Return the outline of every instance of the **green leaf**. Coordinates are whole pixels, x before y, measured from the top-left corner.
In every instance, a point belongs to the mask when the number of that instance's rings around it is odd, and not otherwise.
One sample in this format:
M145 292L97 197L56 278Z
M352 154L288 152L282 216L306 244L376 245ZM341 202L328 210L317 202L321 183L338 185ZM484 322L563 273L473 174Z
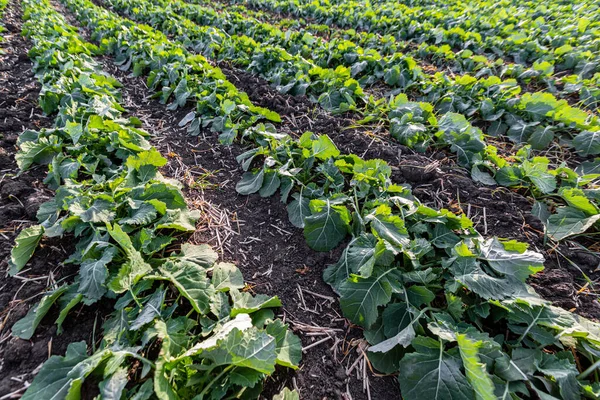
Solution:
M280 185L281 181L279 177L277 172L274 171L270 171L265 174L263 181L262 186L259 191L260 197L270 197L276 192Z
M60 145L51 143L47 138L40 138L36 141L29 141L18 143L19 147L19 152L15 155L15 159L20 170L23 171L28 170L31 165L35 163L40 164L48 164L59 151Z
M467 379L475 391L475 398L478 400L497 400L494 391L494 385L486 369L486 365L480 362L478 354L478 350L481 346L481 342L473 341L463 334L457 334L456 337L461 357L465 370Z
M556 241L559 241L571 236L584 233L594 225L600 218L600 214L589 217L584 213L572 207L560 207L555 214L553 214L548 218L546 228L546 234Z
M474 181L479 182L485 185L495 185L497 184L493 177L487 172L485 172L481 171L477 165L474 165L471 170L471 176Z
M10 267L10 274L13 275L22 270L32 256L40 241L44 233L44 227L40 225L36 225L24 229L21 231L15 240L15 245L11 251L11 255L9 263Z
M75 202L69 206L69 211L71 211L73 215L78 216L83 222L102 223L108 223L112 221L117 213L113 210L114 202L110 202L102 199L96 199L88 209L79 202Z
M152 270L151 266L145 262L140 252L134 248L130 238L121 228L118 224L111 225L107 223L107 229L111 237L118 243L120 247L125 253L127 257L127 261L122 265L116 277L109 281L108 288L116 293L121 293L128 290L145 275Z
M299 193L295 193L292 195L293 199L288 205L287 208L289 221L295 226L299 228L304 228L305 224L305 219L310 213L310 199L303 196L302 189Z
M215 265L213 270L212 283L217 291L228 291L232 289L241 289L245 286L243 277L241 272L234 264L221 262Z
M182 260L177 262L169 261L159 268L161 275L152 275L152 279L170 280L180 293L180 294L189 300L194 310L202 315L206 314L210 311L211 299L216 293L215 287L211 283L207 275L207 270L197 264Z
M473 396L473 390L461 370L461 363L459 358L446 352L442 342L429 338L419 336L413 342L416 352L405 355L400 363L399 374L398 378L403 398L407 400L420 400L424 399L439 400L471 400Z
M325 200L311 200L310 207L312 212L311 215L305 218L304 236L309 246L316 251L328 251L336 247L347 235L349 228L349 217L346 207L333 205L329 199Z
M199 210L177 209L173 210L167 210L167 212L156 224L156 229L171 229L186 232L194 232L196 229L195 223L201 216Z
M129 329L131 331L137 331L145 325L153 321L155 318L160 316L163 303L166 291L161 289L157 289L144 304L140 312L136 317L131 323Z
M560 191L560 195L565 199L569 206L573 207L585 213L590 216L595 215L599 213L598 207L592 203L581 189L575 188L565 188Z
M346 280L353 274L359 274L363 277L368 278L371 274L376 262L376 248L377 240L373 235L364 233L353 239L344 250L340 258L337 263L329 266L324 272L323 277L325 281L334 287L338 287L340 283Z
M270 374L275 370L276 354L276 342L274 338L266 333L255 328L251 328L243 330L233 328L226 338L222 339L217 342L217 347L209 350L201 355L212 360L216 366L223 365L236 366L250 368L266 374Z
M548 172L548 165L547 160L537 157L530 161L523 161L522 168L524 175L529 178L540 191L545 194L551 193L555 191L557 185L555 177Z
M40 301L40 302L31 308L25 317L19 320L13 325L12 330L13 335L22 339L27 340L31 339L37 327L43 318L48 312L53 304L57 301L60 296L67 291L68 287L65 285L45 295Z
M576 135L572 142L573 146L579 153L581 155L585 157L589 155L595 155L600 154L600 130L598 131L583 131Z
M212 247L206 244L197 245L186 243L181 246L181 255L177 256L179 260L192 262L204 268L210 268L214 265L218 258L218 254L212 249Z
M128 376L128 368L118 368L117 371L104 380L99 384L100 392L103 400L120 400L126 385L129 381Z
M314 157L321 160L326 160L329 158L336 157L340 155L339 151L335 145L327 135L321 135L318 139L312 142L312 149Z
M487 261L491 268L497 272L504 275L512 276L523 282L531 275L544 269L544 257L539 253L528 250L524 252L511 251L507 250L497 238L492 238L484 241L480 246L481 254L481 258Z
M112 261L117 250L113 248L107 248L103 253L101 259L86 259L81 264L79 274L80 279L78 292L84 295L86 300L86 304L90 304L101 299L106 291L105 283L108 276L108 270L106 265Z
M478 261L474 258L460 257L450 266L449 270L454 276L454 280L485 299L498 299L513 298L521 296L527 296L527 289L525 284L513 276L498 277L487 274L481 267Z
M78 393L81 383L78 376L70 376L77 366L87 358L86 347L86 343L84 341L69 344L66 353L64 357L53 355L44 364L25 393L21 398L25 400L50 400L62 398L69 398L68 395Z
M159 168L167 164L167 160L161 155L159 151L153 148L148 151L143 151L131 156L127 158L126 163L128 167L139 171L142 167L147 166L153 166Z
M71 309L72 309L83 300L83 295L77 293L77 285L72 284L69 289L64 295L60 297L59 302L59 306L61 310L58 317L56 321L57 329L57 334L61 334L63 332L62 325Z
M408 347L416 335L416 333L413 327L413 321L409 321L409 324L401 330L394 336L375 345L370 347L368 351L375 353L386 353L392 351L393 348L399 345L403 347Z
M338 290L341 297L340 301L340 305L345 316L352 322L368 329L375 323L378 315L377 307L386 304L391 300L392 288L388 275L394 270L390 269L378 276L373 276L369 278L364 278L354 275L349 279L341 283Z
M142 203L138 208L134 210L130 217L124 218L118 221L122 225L147 225L151 223L157 216L157 210L152 204L148 203Z
M244 173L241 180L237 183L236 188L237 192L243 195L248 195L259 191L263 185L264 179L264 170L261 170L255 173L249 172Z
M542 150L548 147L555 137L552 127L548 126L544 127L539 126L541 127L537 127L529 138L528 142L531 144L532 148L538 150Z
M234 317L241 313L249 314L264 308L281 307L281 302L277 296L257 295L253 296L249 293L232 289L230 293L233 303L231 312L231 316Z
M267 333L275 338L276 342L277 360L276 359L277 364L290 368L297 369L302 357L302 344L299 338L290 331L287 325L278 319L267 325L266 330Z
M410 239L403 220L400 216L391 214L390 206L382 205L364 219L369 222L373 233L376 236L387 241L400 249L408 247L410 243Z

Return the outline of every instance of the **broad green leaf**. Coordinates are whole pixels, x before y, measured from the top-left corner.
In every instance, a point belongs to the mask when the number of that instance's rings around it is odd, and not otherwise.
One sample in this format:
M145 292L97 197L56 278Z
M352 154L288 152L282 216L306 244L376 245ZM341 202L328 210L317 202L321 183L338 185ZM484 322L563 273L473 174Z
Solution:
M367 216L365 220L370 222L370 226L373 234L401 249L409 246L410 239L403 220L400 216L391 214L390 207L386 205L379 207L372 213Z
M569 206L573 207L585 213L590 216L595 215L599 213L598 207L592 203L581 189L575 188L565 188L560 191L560 195L565 199Z
M29 141L18 143L19 147L19 150L15 156L15 159L20 170L24 171L28 170L31 165L35 163L38 164L48 164L56 154L59 153L61 146L58 144L51 143L47 138L40 138L36 141Z
M343 206L334 206L329 199L325 200L311 200L310 205L312 211L311 215L305 218L304 235L309 246L316 251L328 251L334 248L346 237L349 227L349 218L347 209Z
M369 278L364 278L354 275L348 280L339 285L340 305L345 316L352 322L368 329L375 323L378 315L377 307L388 303L391 299L392 289L392 285L389 280L389 276L394 270L390 269L378 276L373 276Z
M546 228L546 232L554 241L559 241L571 236L584 233L600 220L600 214L589 217L584 213L572 207L560 207L555 214L550 215L548 218Z
M180 294L189 300L194 310L202 315L207 314L210 310L211 299L215 294L216 290L207 276L207 271L199 265L191 262L190 261L168 261L159 268L160 274L151 276L152 279L168 280L176 287Z
M478 350L481 345L481 342L477 342L470 339L464 334L457 334L456 337L461 357L465 370L467 379L475 391L475 398L478 400L495 400L494 385L486 369L485 364L481 363L478 354Z
M261 197L269 197L275 193L279 187L281 183L278 173L274 171L268 171L264 176L263 182L261 187L259 193Z
M312 149L314 157L321 160L326 160L329 158L336 157L340 155L339 151L335 145L327 135L321 135L318 139L312 142Z
M249 293L231 289L230 293L233 303L231 312L231 316L234 317L242 313L249 314L264 308L281 307L281 302L277 296L257 295L253 296Z
M474 165L471 170L471 177L472 177L474 181L479 182L485 185L495 185L497 184L493 177L487 172L481 171L477 165Z
M443 342L419 336L413 342L416 352L405 355L400 363L399 374L398 378L403 398L407 400L420 400L424 399L439 400L471 400L474 396L473 390L462 371L460 358L445 351Z
M161 316L161 311L166 291L161 289L157 289L152 295L145 303L139 314L136 317L130 324L129 330L133 331L137 331L145 325L153 321L157 317Z
M129 289L145 275L152 270L151 266L145 262L140 252L135 249L129 237L117 223L112 226L107 225L107 229L110 235L118 244L125 253L127 257L127 261L122 265L116 277L108 283L108 288L117 293L125 292Z
M255 173L249 172L244 173L241 180L237 183L236 188L237 192L243 195L248 195L259 191L263 185L264 179L264 170L261 170Z
M123 394L125 387L129 380L128 377L128 373L129 373L127 368L120 368L110 376L104 380L99 384L100 392L103 400L120 400Z
M484 241L480 246L481 253L480 257L488 262L491 268L497 272L504 275L512 276L519 280L524 282L529 276L543 269L544 257L539 253L528 250L522 253L507 250L497 238L492 238Z
M186 232L194 232L196 229L196 222L201 216L199 210L176 209L174 210L167 210L167 212L156 224L156 229L171 229Z
M36 225L24 229L21 231L15 240L15 245L11 251L11 255L9 263L11 276L22 270L32 256L40 241L44 233L44 227L40 225Z
M76 284L72 284L64 295L59 298L59 302L58 304L61 310L58 317L56 321L57 329L57 334L60 335L63 331L62 325L71 310L83 300L83 295L76 292L78 288Z
M600 154L600 130L596 131L589 131L589 130L578 133L573 140L573 146L581 155L585 157L589 155L595 155Z
M295 193L292 195L293 199L287 206L288 216L289 221L295 226L299 228L304 228L305 224L305 219L310 213L310 201L307 197L303 196L303 192L302 189L299 193Z
M101 299L106 291L105 283L108 276L108 268L105 266L112 261L116 253L116 249L111 247L106 249L103 253L101 259L86 259L81 264L79 274L80 279L78 292L84 295L86 300L86 304L90 304Z
M157 211L155 207L151 204L147 203L142 203L140 207L136 209L132 212L130 217L124 218L119 220L120 225L147 225L151 223L157 216Z
M218 258L218 254L212 249L212 247L206 244L197 245L186 243L181 246L181 254L176 258L183 261L188 261L196 264L204 268L210 268L214 265Z
M212 278L212 284L217 291L228 291L231 289L241 289L245 286L241 271L233 264L220 262L214 266Z
M302 344L299 338L290 331L287 325L278 319L267 325L266 330L267 333L275 338L276 342L277 360L276 359L277 364L290 368L297 369L302 357Z
M266 374L270 374L275 371L276 355L276 342L274 338L266 333L255 328L241 330L233 327L233 330L227 334L226 338L218 341L216 348L208 350L201 355L212 360L215 365L229 365L250 368Z
M353 274L358 274L366 278L370 276L375 265L376 259L376 249L377 239L372 235L364 233L353 239L344 250L340 258L337 263L329 266L324 272L323 277L325 281L334 287L338 287L340 283L346 280Z
M548 126L544 127L539 126L535 129L529 138L528 141L531 145L533 149L542 150L548 147L555 137L554 133L552 128Z
M62 295L67 291L68 286L61 286L61 287L45 295L38 304L34 305L29 311L26 316L19 320L13 325L12 330L13 335L22 339L27 340L31 339L37 327L45 315L47 314L51 307L58 299Z
M44 364L25 393L21 398L25 400L52 400L62 398L69 398L68 395L78 393L79 377L70 375L82 361L89 357L87 355L86 343L82 341L69 344L66 353L64 357L53 355Z
M78 216L83 222L102 223L108 223L112 221L116 214L113 208L114 206L114 202L110 202L102 199L97 199L87 208L77 201L69 206L69 210L74 215Z
M480 296L486 299L499 299L512 298L522 296L527 297L528 294L526 285L522 282L511 275L506 276L501 278L487 274L481 267L476 259L469 257L460 257L450 266L449 270L454 276L455 281L459 283Z

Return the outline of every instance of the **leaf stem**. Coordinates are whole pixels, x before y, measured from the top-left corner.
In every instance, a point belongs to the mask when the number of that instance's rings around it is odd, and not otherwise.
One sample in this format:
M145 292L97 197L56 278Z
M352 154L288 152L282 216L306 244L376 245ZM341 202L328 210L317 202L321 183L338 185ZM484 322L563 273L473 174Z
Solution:
M598 368L600 368L600 360L598 360L579 375L578 374L577 379L582 380L586 378L589 375L595 370Z
M230 371L231 369L235 368L235 365L229 365L229 366L225 368L211 381L208 384L202 391L199 395L199 398L203 400L204 396L215 382L217 382L225 373Z

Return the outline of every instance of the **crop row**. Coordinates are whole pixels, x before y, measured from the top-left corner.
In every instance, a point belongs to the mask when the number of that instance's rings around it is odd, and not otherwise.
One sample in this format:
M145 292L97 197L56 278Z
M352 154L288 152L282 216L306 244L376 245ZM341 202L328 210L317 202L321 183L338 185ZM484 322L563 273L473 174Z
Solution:
M217 261L217 254L208 245L180 244L181 236L194 231L199 212L188 208L179 183L163 176L158 170L168 162L148 141L149 134L139 128L140 120L128 116L122 106L119 81L105 73L93 57L99 48L84 41L47 0L24 0L24 33L34 44L29 54L34 62L34 72L42 84L40 104L45 113L56 115L54 128L23 132L18 139L17 164L23 172L35 164L47 164L49 168L45 183L55 190L55 197L41 206L37 214L39 224L22 230L11 253L11 274L19 273L31 257L42 238L71 237L75 239L75 251L66 262L79 265L79 272L72 283L60 282L12 328L13 335L29 340L54 303L61 309L56 322L59 334L74 308L107 300L114 300L114 309L102 326L102 343L88 356L86 342L71 343L64 357L52 356L42 367L22 398L31 399L79 398L84 381L93 375L103 398L167 399L190 398L220 398L225 395L258 398L264 379L275 371L276 365L297 369L301 354L300 340L274 315L273 308L281 305L279 298L246 293L242 275L235 265Z
M584 156L600 154L600 137L598 119L572 107L548 94L526 94L517 99L511 99L521 90L513 81L501 81L496 77L481 79L466 76L453 81L441 80L427 90L429 96L443 96L435 104L411 101L403 93L387 101L371 101L369 114L362 122L388 120L391 137L403 144L422 151L432 144L447 147L456 154L460 165L470 169L475 180L487 184L498 184L509 187L527 187L535 197L553 195L551 205L555 212L551 216L545 203L537 205L538 215L547 227L548 236L556 240L585 232L598 221L597 200L593 191L583 191L598 175L598 161L586 162L573 170L564 165L552 169L549 158L534 156L531 149L544 149L556 140L569 141L570 132L587 128L576 135L571 144ZM182 2L173 2L175 9L168 6L158 7L145 0L106 0L115 8L130 15L136 20L149 23L175 38L191 50L198 50L217 59L235 59L237 63L267 77L275 77L280 85L286 84L284 90L294 94L313 93L332 106L331 99L344 100L335 88L344 87L340 91L357 82L352 79L332 79L325 84L313 75L307 76L303 84L299 71L305 71L306 61L291 58L282 50L276 51L270 46L243 46L239 43L255 42L246 36L227 35L210 26L199 27L183 16L189 16L206 23L197 8L181 6ZM499 156L496 147L486 144L483 132L471 125L464 115L472 116L478 112L486 123L491 124L488 133L494 130L496 136L506 136L517 144L528 141L532 146L525 146L509 159ZM299 93L293 88L300 84L305 88ZM578 224L579 219L585 220L585 224ZM550 121L561 121L553 126Z
M217 4L207 5L204 0L192 0L206 6L198 10L207 25L217 26L230 34L244 34L264 43L281 46L292 54L298 54L311 59L319 66L334 68L339 64L351 68L353 76L363 84L373 83L375 77L369 73L368 63L378 59L384 59L384 64L393 63L400 53L413 58L417 65L425 61L454 74L474 73L476 77L498 76L504 78L515 78L520 85L533 84L563 98L570 98L574 93L579 95L579 104L596 111L600 100L600 74L583 73L566 76L560 71L555 71L554 63L543 61L536 62L530 67L520 64L506 63L501 59L491 61L486 57L465 49L455 53L449 45L438 45L422 43L418 46L399 41L393 36L388 34L383 36L366 32L358 32L352 29L344 30L328 29L329 40L322 39L323 25L300 25L292 27L286 20L283 25L269 22L274 17L256 11L252 11L241 6L225 7Z
M528 276L542 268L543 258L520 243L479 237L468 217L426 207L413 197L409 189L391 182L391 168L381 160L365 160L353 154L342 155L328 137L307 132L297 140L279 133L270 125L258 124L242 132L240 139L255 146L238 158L246 172L236 187L241 194L257 193L268 197L279 191L294 224L303 228L308 245L319 251L331 250L351 236L338 263L326 269L325 278L341 297L340 302L345 316L365 329L365 337L372 345L369 352L370 361L382 372L399 372L399 382L404 398L431 397L490 398L534 392L541 394L574 393L593 394L597 387L588 380L594 367L580 373L571 349L585 368L594 364L600 344L596 324L554 307L539 298L525 282ZM154 31L120 18L86 0L63 0L80 21L90 28L104 51L119 55L127 53L120 61L137 74L152 77L159 68L168 68L169 64L149 64L156 53L151 52L153 44L133 38L133 32L143 31L146 37L156 38ZM167 53L172 48L164 38L159 46ZM201 94L192 89L189 98L197 97Z
M491 124L488 133L495 136L505 134L516 143L528 142L536 148L543 149L551 143L554 135L566 135L567 140L578 134L572 144L576 150L583 151L588 137L600 128L598 117L591 115L580 109L572 107L548 93L526 93L519 97L521 90L514 80L503 81L496 77L480 79L467 75L453 79L441 73L430 76L423 73L412 58L401 56L394 61L373 59L367 62L365 56L357 61L364 66L364 76L385 80L390 86L398 86L410 96L411 100L430 102L438 113L454 112L463 114L476 121L484 121ZM233 59L238 64L258 73L276 85L280 91L295 95L307 94L317 96L320 104L329 110L340 111L355 108L358 101L369 102L369 109L373 109L378 117L386 117L386 108L380 105L386 101L363 97L363 90L351 76L351 69L339 64L335 70L316 67L302 57L291 55L281 48L269 45L261 46L248 46L255 40L244 35L229 35L210 25L216 19L209 17L197 6L187 5L181 1L167 2L156 0L158 7L145 0L130 2L111 0L107 2L119 10L129 13L135 20L147 23L175 36L189 48L216 59ZM344 54L333 51L331 57L344 58ZM409 138L418 143L420 138Z
M372 5L365 2L355 1L332 4L328 2L310 1L287 2L278 0L250 0L246 2L261 7L265 6L275 11L304 17L316 22L384 34L392 34L398 39L409 40L416 43L446 44L453 48L468 49L478 54L484 54L488 57L511 57L515 62L523 64L539 60L551 61L558 70L572 70L578 73L594 74L598 71L598 51L600 44L599 22L588 18L598 12L598 6L592 2L584 2L576 6L552 0L548 0L538 7L538 3L519 3L518 9L501 1L489 6L483 1L473 1L469 13L463 11L455 12L440 4L435 7L419 7L415 8L394 2L379 3ZM531 9L537 18L522 16ZM577 11L582 13L576 18Z
M315 38L305 52L297 51L303 42L299 34L295 36L299 41L293 46L293 31L283 32L268 25L260 24L254 25L255 29L242 19L233 17L229 14L218 13L196 5L187 4L180 0L172 2L156 0L154 4L160 4L164 10L170 4L174 13L186 17L202 26L222 28L228 30L219 36L231 35L232 42L248 40L246 34L264 45L280 45L287 48L316 64L321 60L326 60L325 64L319 66L339 70L342 66L365 88L379 81L393 88L398 88L405 92L414 100L432 102L439 112L460 112L472 118L496 123L489 131L500 132L516 125L510 117L514 114L525 123L539 122L549 124L571 126L577 129L599 129L598 122L582 110L568 105L566 101L559 102L552 94L534 95L534 103L542 102L552 110L534 115L527 112L532 107L531 94L525 94L524 98L519 99L521 91L515 80L501 80L493 76L488 78L477 78L467 75L453 78L442 72L431 75L425 73L411 56L396 53L384 58L376 52L369 52L345 40L338 46L314 46L319 41ZM245 58L254 60L253 71L270 78L275 73L278 78L282 72L272 70L272 65L266 64L261 65L254 54L244 54ZM137 19L145 13L145 22L158 22L155 9L143 10L148 7L147 2L139 2L140 9L135 10ZM193 34L192 39L200 40L201 49L211 48L209 41L216 38ZM119 2L114 1L122 8L132 9ZM496 84L491 90L482 90L478 87L487 88ZM290 72L288 81L294 79ZM227 41L220 38L219 43ZM234 25L235 29L226 29ZM216 57L222 57L217 51ZM580 124L589 119L589 123ZM527 138L517 137L521 141ZM284 52L279 53L283 59Z

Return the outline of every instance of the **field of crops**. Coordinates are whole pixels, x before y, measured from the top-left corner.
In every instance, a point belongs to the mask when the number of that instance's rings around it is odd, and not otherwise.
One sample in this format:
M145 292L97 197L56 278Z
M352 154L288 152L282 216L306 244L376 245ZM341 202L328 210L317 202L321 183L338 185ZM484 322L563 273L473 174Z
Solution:
M593 1L427 0L0 0L0 400L129 399L141 400L296 399L389 400L600 399L600 3Z

